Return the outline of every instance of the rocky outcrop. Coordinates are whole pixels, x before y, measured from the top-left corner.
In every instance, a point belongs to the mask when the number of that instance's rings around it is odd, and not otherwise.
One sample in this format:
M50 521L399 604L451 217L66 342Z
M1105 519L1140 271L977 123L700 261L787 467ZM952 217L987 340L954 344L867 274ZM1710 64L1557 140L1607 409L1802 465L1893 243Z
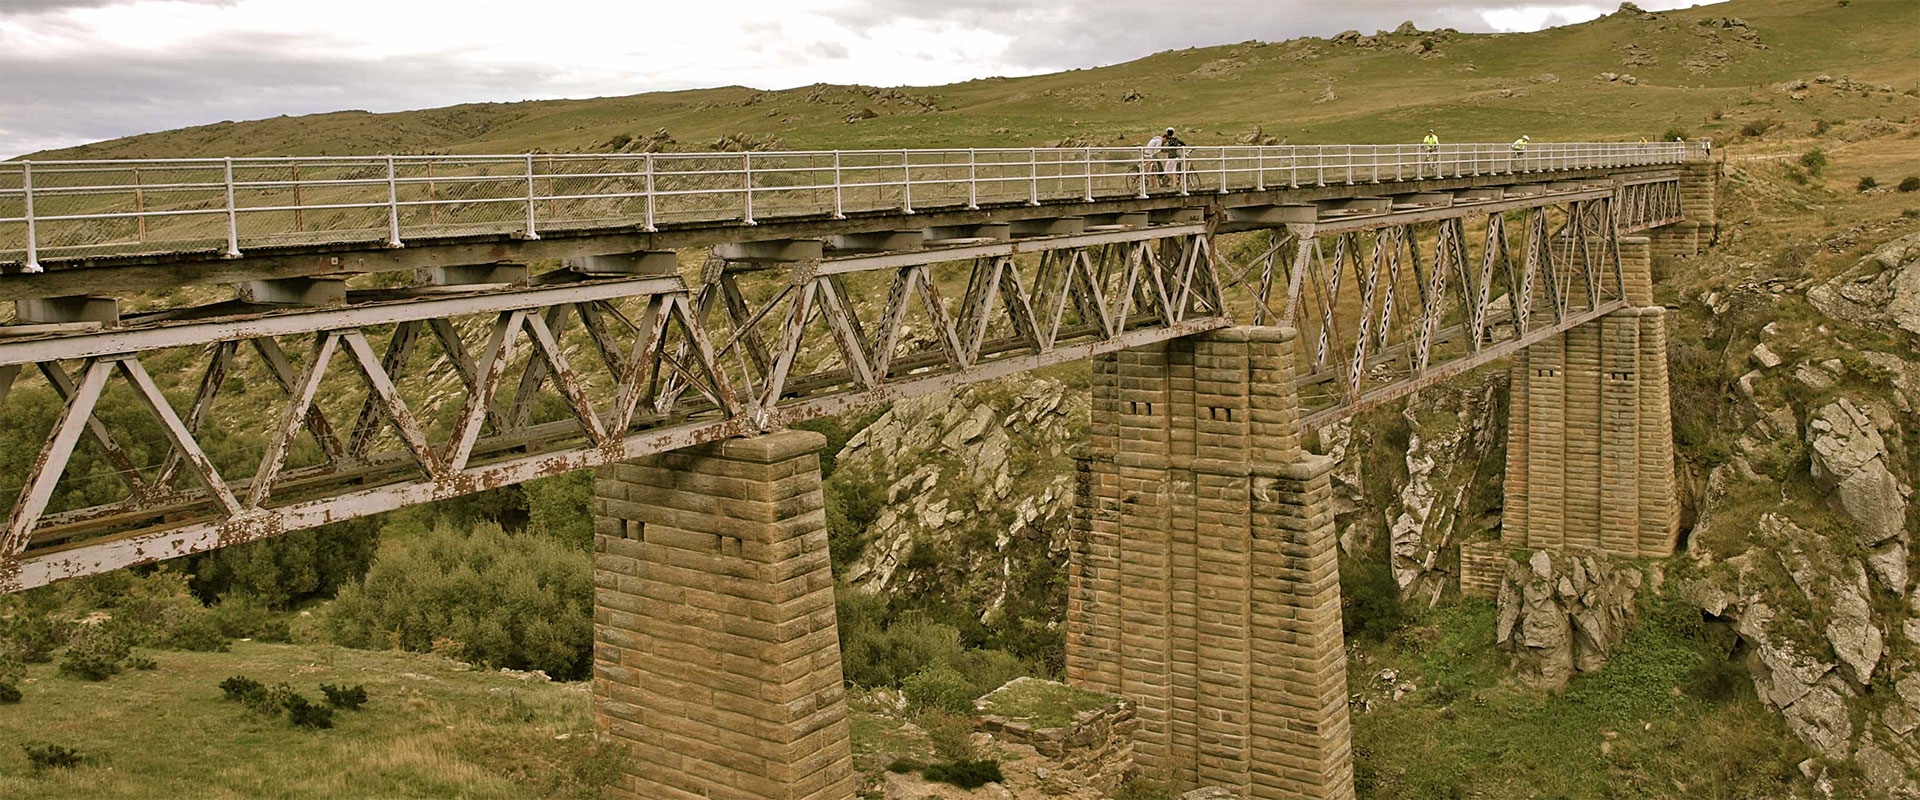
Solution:
M1807 289L1807 299L1815 308L1833 318L1857 324L1900 329L1920 335L1920 234L1912 234L1889 242L1879 247L1841 275Z
M1564 555L1538 551L1525 563L1510 560L1498 597L1496 643L1511 655L1515 672L1528 683L1548 689L1562 689L1576 672L1592 672L1602 667L1622 639L1636 600L1648 577L1636 566L1614 562L1601 553Z
M1090 693L1057 682L1022 676L976 701L979 718L975 726L1005 744L1030 747L1055 765L1038 776L1050 794L1063 794L1075 788L1092 788L1108 795L1118 790L1133 770L1133 737L1139 726L1133 703L1123 699Z
M1906 522L1906 498L1911 489L1900 484L1888 467L1888 446L1871 418L1847 398L1842 398L1819 409L1807 427L1812 476L1818 485L1828 493L1833 507L1859 524L1863 545L1876 546L1898 538L1905 540Z

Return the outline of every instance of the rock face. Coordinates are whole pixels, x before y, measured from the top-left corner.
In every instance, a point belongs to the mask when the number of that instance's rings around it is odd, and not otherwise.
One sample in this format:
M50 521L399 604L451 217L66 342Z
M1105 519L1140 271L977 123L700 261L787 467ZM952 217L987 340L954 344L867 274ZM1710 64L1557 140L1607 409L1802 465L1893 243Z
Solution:
M1525 563L1510 560L1498 597L1496 644L1512 656L1515 672L1529 684L1552 689L1563 688L1576 672L1598 671L1621 641L1636 597L1647 580L1639 568L1614 562L1602 554L1561 555L1538 551Z
M1018 378L950 393L901 401L846 443L829 483L866 483L880 488L882 505L866 533L867 545L846 569L843 577L859 589L880 594L941 593L981 609L982 622L993 626L1008 616L1058 620L1065 601L1045 592L1060 584L1046 577L1064 571L1074 473L1066 449L1085 438L1089 396L1050 379Z
M1912 333L1920 333L1920 233L1892 240L1878 248L1840 276L1808 289L1806 298L1816 308L1829 316L1848 322L1879 327L1896 327Z
M1905 535L1906 497L1910 490L1900 484L1889 469L1887 445L1871 419L1848 399L1842 398L1821 408L1809 423L1808 439L1811 446L1811 473L1818 485L1829 493L1834 507L1860 524L1864 545L1877 545Z

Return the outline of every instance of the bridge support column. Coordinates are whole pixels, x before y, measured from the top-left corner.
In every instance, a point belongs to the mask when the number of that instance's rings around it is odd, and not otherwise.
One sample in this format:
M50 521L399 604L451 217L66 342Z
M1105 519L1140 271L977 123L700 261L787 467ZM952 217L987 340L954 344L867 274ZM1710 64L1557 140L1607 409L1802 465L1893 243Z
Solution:
M1092 446L1081 452L1078 466L1079 498L1070 558L1067 670L1071 683L1135 700L1142 726L1135 742L1136 762L1150 774L1165 775L1179 787L1217 785L1258 800L1335 799L1354 797L1334 527L1328 504L1330 460L1305 453L1296 434L1298 408L1291 381L1295 332L1280 328L1238 328L1102 356L1094 364Z
M600 733L628 746L634 757L619 786L626 796L648 799L851 800L853 794L850 747L818 459L824 440L817 432L790 431L711 444L602 467L596 477L595 720Z
M1696 255L1712 243L1717 236L1717 187L1722 165L1709 161L1692 161L1681 166L1679 183L1681 206L1686 217L1685 221L1652 229L1649 233L1654 256L1668 264L1674 259Z
M1512 359L1506 484L1501 544L1505 549L1594 550L1622 557L1665 557L1674 551L1678 528L1664 310L1653 302L1650 243L1645 237L1622 237L1621 251L1629 308L1537 343ZM1498 586L1498 576L1479 573L1500 569L1503 560L1487 559L1490 543L1463 549L1462 586L1483 591Z

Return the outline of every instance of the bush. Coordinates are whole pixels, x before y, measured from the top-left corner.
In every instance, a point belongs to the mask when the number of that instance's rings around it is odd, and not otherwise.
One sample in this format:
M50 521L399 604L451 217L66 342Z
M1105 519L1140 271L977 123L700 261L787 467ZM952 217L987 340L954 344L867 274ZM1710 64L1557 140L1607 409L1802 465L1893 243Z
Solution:
M929 711L918 716L917 723L925 731L936 758L946 761L960 761L974 758L978 755L972 741L974 726L971 718L961 714L939 711Z
M1900 181L1896 188L1900 193L1908 193L1920 191L1920 176L1908 176Z
M258 681L247 676L241 675L235 675L223 680L219 685L225 700L250 704L257 700L263 699L266 695L266 687Z
M1658 141L1665 142L1671 142L1684 141L1688 139L1690 135L1684 130L1676 127L1672 127L1662 134Z
M190 564L192 593L204 602L246 595L271 608L286 609L304 599L333 597L341 588L356 583L366 574L380 544L380 523L372 519L360 519L280 535L264 540L220 549L192 557Z
M1828 158L1823 149L1817 147L1800 156L1799 163L1811 173L1817 177L1828 164Z
M1742 136L1750 138L1756 138L1763 135L1774 127L1776 123L1772 120L1763 119L1750 121L1744 124L1740 130Z
M917 772L923 769L925 765L913 759L899 758L892 761L886 766L886 770L891 773L902 774Z
M969 760L932 764L923 769L922 776L929 781L947 783L963 789L975 789L991 782L1001 782L1005 780L1000 764L997 760L987 759L983 760Z
M1393 632L1404 626L1406 619L1399 593L1399 588L1386 564L1375 562L1353 562L1340 570L1340 577L1343 611L1343 629L1349 639L1382 641Z
M496 523L481 523L464 532L444 522L421 536L387 542L362 583L342 589L325 623L333 643L370 650L395 646L414 652L431 652L438 637L457 643L465 660L494 667L544 671L560 680L578 680L588 676L592 652L592 555L548 536L508 535Z
M1858 181L1856 187L1859 192L1867 192L1878 187L1877 180L1872 176L1862 176Z
M319 689L325 697L328 704L334 708L345 710L357 710L365 704L368 698L363 685L356 685L349 687L336 686L331 684L322 684Z
M19 703L22 698L22 694L15 684L10 682L0 682L0 705Z
M965 714L973 710L973 702L983 694L962 674L950 667L942 665L931 667L916 673L902 683L904 697L916 708L943 711L955 714Z
M298 694L292 694L286 700L284 704L288 712L290 722L294 727L312 729L323 729L332 727L333 708L324 704L317 704Z
M5 639L12 644L12 649L24 661L30 663L45 663L51 661L53 652L64 643L65 634L64 626L56 624L47 614L39 610L30 609L18 613L5 630Z
M105 623L88 626L73 637L58 670L63 674L91 681L102 681L121 671L123 662L130 653L131 646L126 637Z
M85 762L86 758L79 750L58 744L29 742L20 745L34 771L38 772L50 768L73 768Z
M141 671L149 671L156 670L158 666L157 661L150 656L142 655L135 655L128 658L125 664L128 668Z
M202 613L181 621L168 631L160 644L170 649L200 652L228 652L231 641L223 634L219 625L210 614Z
M227 597L209 610L209 616L221 635L230 639L251 639L270 642L291 642L291 631L287 620L256 598L244 594Z

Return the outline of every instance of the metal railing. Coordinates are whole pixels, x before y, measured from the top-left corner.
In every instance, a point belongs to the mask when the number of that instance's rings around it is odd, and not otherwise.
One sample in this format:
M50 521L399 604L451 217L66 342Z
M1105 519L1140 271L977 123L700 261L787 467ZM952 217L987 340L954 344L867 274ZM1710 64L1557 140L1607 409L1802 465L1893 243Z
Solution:
M1174 194L1184 195L1682 163L1703 154L1695 143L1536 143L1520 151L1506 144L1312 145L1193 147L1154 152L1141 147L915 149L849 151L245 158L0 162L0 261L34 273L45 259L215 251L232 258L250 249L319 244L362 243L399 247L418 238L509 233L532 239L545 233L707 222L756 224L764 220L1021 204L1065 203Z

